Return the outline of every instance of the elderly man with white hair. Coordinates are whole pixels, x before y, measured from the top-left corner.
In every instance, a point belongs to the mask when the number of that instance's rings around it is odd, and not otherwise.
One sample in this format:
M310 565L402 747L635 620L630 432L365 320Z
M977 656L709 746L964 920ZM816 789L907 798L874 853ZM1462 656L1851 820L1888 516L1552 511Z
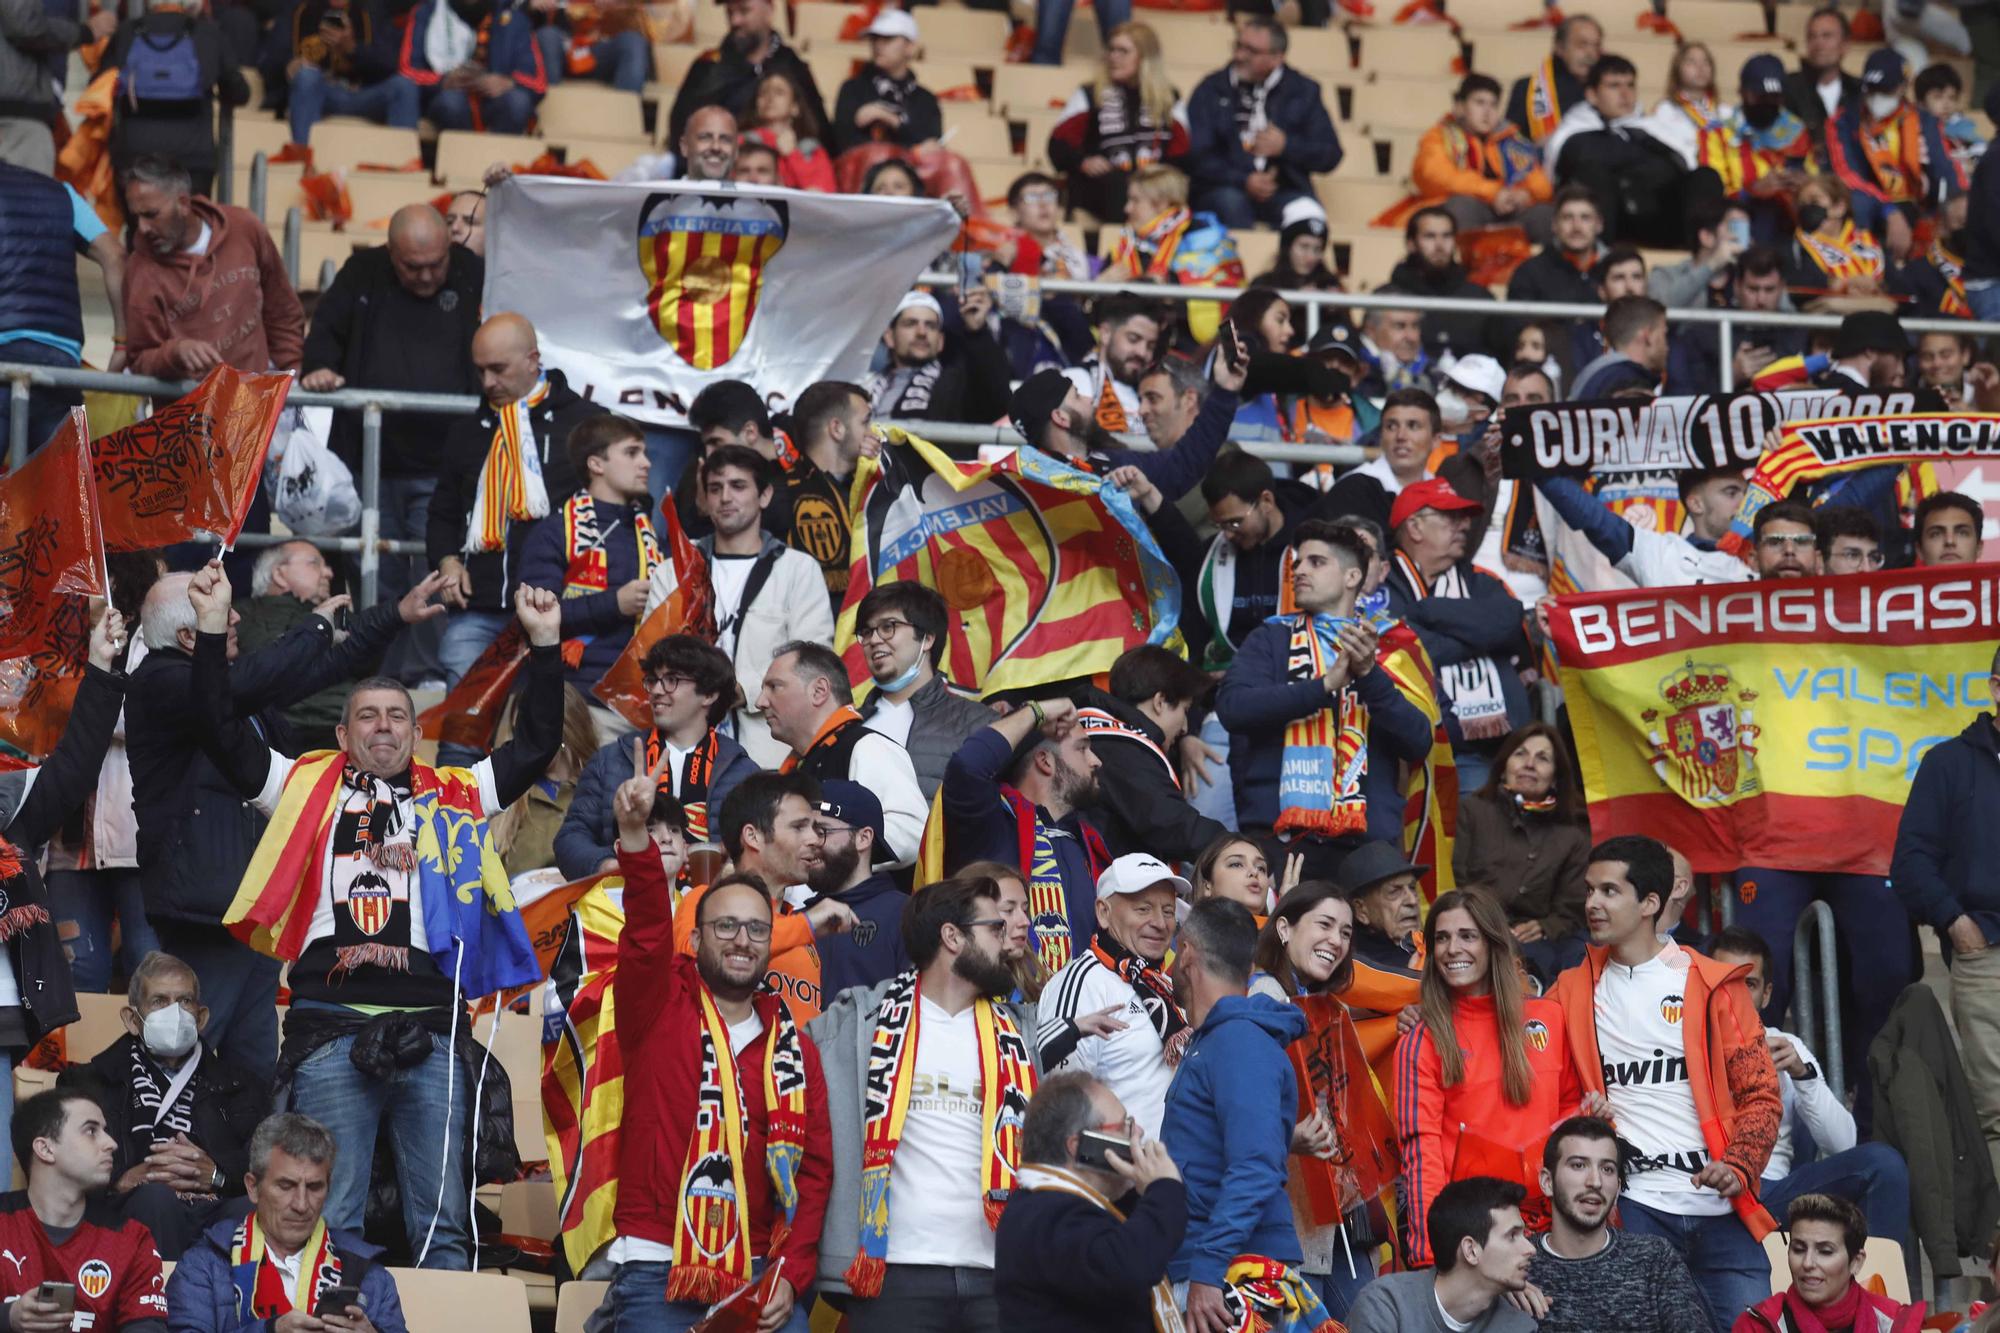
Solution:
M876 419L923 420L988 424L1006 413L1012 373L1006 352L986 326L992 310L992 296L983 288L975 288L956 308L958 330L947 338L945 311L937 298L921 288L908 293L897 306L882 339L888 353L887 364L863 381Z
M208 753L216 740L197 724L189 693L197 620L189 595L190 574L166 574L150 590L141 609L141 633L148 655L133 673L126 704L126 733L147 909L163 949L188 963L201 976L211 1016L208 1034L216 1050L245 1069L268 1078L277 1058L276 989L280 967L239 942L220 925L266 822L239 794ZM337 640L332 617L350 601L345 595L321 601L290 631L261 651L239 655L240 615L232 610L228 625L231 707L274 743L291 743L282 710L355 672L378 656L403 625L443 614L433 600L444 580L433 573L396 603L380 605L355 617L346 639Z
M314 608L331 597L333 568L318 548L309 541L295 540L264 548L253 563L248 596L238 600L235 607L239 619L237 635L242 652L255 653L282 638L314 613ZM341 682L335 682L283 710L295 742L303 750L334 748L334 726L339 720L345 694Z

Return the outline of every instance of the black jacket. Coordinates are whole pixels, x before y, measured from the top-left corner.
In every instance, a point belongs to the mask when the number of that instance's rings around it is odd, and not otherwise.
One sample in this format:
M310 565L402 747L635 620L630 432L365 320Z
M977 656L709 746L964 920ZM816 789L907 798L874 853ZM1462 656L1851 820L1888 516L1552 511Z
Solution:
M1942 937L1959 915L1971 915L1982 925L1989 943L2000 942L2000 886L1992 872L2000 862L2000 823L1989 816L2000 804L2000 736L1992 713L1981 713L1957 736L1931 747L1921 760L1900 817L1890 870L1890 881L1913 921L1933 926Z
M1186 1189L1179 1180L1161 1179L1132 1200L1124 1222L1078 1195L1047 1189L1016 1189L1010 1198L995 1238L994 1280L1000 1327L1042 1333L1149 1333L1154 1327L1151 1293L1184 1239L1188 1219Z
M2000 230L1984 220L2000 217L2000 155L1990 159L1983 155L1972 173L1970 188L1970 216L1982 219L1982 225L1965 227L1963 231L1964 243L1962 277L1968 280L2000 278L2000 234Z
M250 90L238 67L254 53L234 51L216 20L167 11L155 11L125 23L112 38L99 69L123 68L134 41L146 40L163 47L186 33L191 37L199 66L202 94L196 99L170 101L117 99L110 145L114 165L121 170L138 156L154 152L177 160L193 172L213 171L218 158L214 135L214 102L218 94L225 105L236 108L249 102Z
M717 104L729 110L741 125L746 125L754 102L756 87L765 75L775 71L784 72L793 80L812 119L822 127L830 124L821 94L806 61L780 37L770 55L758 64L746 59L727 38L718 46L702 53L688 72L671 108L667 143L677 146L688 118L699 108Z
M477 396L481 386L471 356L471 339L479 324L483 284L483 259L463 247L452 245L446 282L435 295L419 300L397 282L386 245L358 251L345 263L319 303L304 341L302 374L329 368L344 376L346 387L367 387ZM382 424L382 471L389 476L432 476L438 472L445 433L435 415L386 412ZM360 411L335 412L330 445L358 473L362 441Z
M1159 753L1131 737L1110 733L1095 733L1090 744L1101 765L1098 770L1099 804L1087 812L1113 856L1145 851L1167 861L1192 860L1215 838L1228 831L1222 824L1195 811L1176 779L1173 754L1163 763ZM1162 746L1163 734L1158 725L1132 705L1094 688L1078 694L1080 706L1104 710L1126 726L1144 734L1154 747Z
M1504 581L1473 567L1469 559L1460 562L1459 569L1469 595L1465 597L1418 596L1400 562L1392 562L1385 586L1389 594L1389 615L1409 622L1437 668L1442 669L1482 657L1495 659L1509 726L1518 726L1530 719L1526 689L1511 661L1529 647L1520 604ZM1454 747L1466 746L1457 716L1446 703L1444 717ZM1496 742L1473 742L1474 747L1489 747Z
M1584 100L1584 87L1561 60L1554 61L1554 79L1557 98L1557 117L1573 105ZM1525 76L1516 80L1511 87L1507 105L1506 116L1525 136L1529 135L1528 91L1530 79Z
M1436 361L1448 349L1459 356L1478 353L1497 355L1512 349L1502 346L1501 322L1496 315L1434 311L1424 313L1422 329L1424 349ZM1440 273L1433 273L1413 255L1397 265L1390 276L1391 286L1418 295L1486 301L1493 301L1490 289L1472 282L1463 266L1454 262Z
M267 1084L206 1048L191 1080L193 1103L192 1141L214 1160L224 1179L222 1195L239 1196L244 1193L243 1178L248 1169L250 1138L270 1109L270 1093ZM107 1132L117 1145L112 1174L114 1182L139 1161L131 1155L132 1104L130 1095L132 1059L139 1040L128 1033L86 1064L63 1071L58 1084L94 1092L105 1115Z
M473 582L472 608L506 612L511 610L514 589L521 575L522 551L536 524L530 520L509 523L505 550L464 556L468 522L474 507L480 473L484 468L498 424L498 410L484 404L475 415L453 419L445 430L437 486L428 507L425 553L432 569L446 556L457 555L464 559ZM550 519L559 522L563 503L582 486L567 456L566 441L575 424L606 410L572 392L560 371L548 370L549 392L529 414L549 505Z
M1550 165L1552 176L1567 185L1581 185L1590 190L1605 221L1605 239L1664 248L1679 248L1687 242L1687 201L1696 194L1721 193L1720 178L1710 169L1691 171L1675 149L1641 129L1621 126L1585 130L1571 134L1561 147L1560 160Z
M947 345L942 367L925 407L905 413L915 419L987 425L1007 413L1012 374L1006 351L994 337L967 335ZM875 404L875 415L887 419L897 415L895 399Z
M942 131L941 111L935 94L921 86L912 73L895 80L872 64L840 86L830 137L837 152L878 140L911 147L940 138ZM900 108L904 118L896 130L877 124L861 129L854 120L861 107L876 101L885 101Z
M236 892L266 821L206 756L191 696L192 654L175 647L151 651L133 674L126 704L127 751L132 770L139 864L144 874L148 918L218 925ZM235 715L254 719L268 742L282 746L288 736L281 711L330 684L346 678L380 653L402 625L394 604L382 604L358 616L347 639L335 646L329 623L312 615L266 649L242 656L229 670Z
M1815 147L1815 153L1824 171L1826 167L1825 133L1828 114L1817 90L1818 74L1804 66L1802 60L1800 68L1787 74L1785 81L1785 105L1803 121ZM1841 91L1839 105L1843 106L1859 100L1864 95L1860 78L1843 70L1841 74Z

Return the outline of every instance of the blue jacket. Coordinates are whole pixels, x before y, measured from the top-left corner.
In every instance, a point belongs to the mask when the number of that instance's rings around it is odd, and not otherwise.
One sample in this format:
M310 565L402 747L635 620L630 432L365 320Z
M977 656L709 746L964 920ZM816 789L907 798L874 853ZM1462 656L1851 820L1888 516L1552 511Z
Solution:
M547 90L549 82L540 44L534 38L534 26L526 6L507 0L496 0L493 4L476 6L486 13L480 25L486 42L485 67L489 72L509 76L517 86L539 99ZM425 51L425 34L436 5L450 0L428 0L417 8L403 34L397 72L424 88L435 87L446 72L431 70Z
M1328 707L1332 698L1318 680L1291 681L1285 673L1290 634L1284 625L1265 622L1250 633L1236 653L1218 690L1214 708L1230 735L1229 765L1236 796L1239 828L1272 826L1279 813L1278 795L1286 724ZM1399 776L1400 763L1422 763L1432 745L1432 724L1398 690L1384 670L1371 670L1354 687L1369 710L1369 758L1363 789L1367 804L1369 839L1384 839L1401 846L1403 835L1403 801Z
M531 525L521 549L519 582L563 596L561 632L565 639L585 639L581 660L575 667L566 669L567 681L587 692L619 658L632 636L637 621L618 608L618 589L640 576L639 546L633 522L634 514L644 514L644 507L593 501L608 568L605 590L564 597L568 573L563 510L567 500L550 495L551 514Z
M248 1210L246 1201L237 1201L221 1219L212 1223L176 1266L167 1284L168 1324L171 1333L271 1333L276 1321L243 1317L239 1312L229 1257L235 1231ZM408 1333L393 1274L378 1261L382 1251L351 1232L336 1229L329 1231L334 1252L342 1264L341 1284L359 1287L366 1302L367 1319L381 1333Z
M1288 138L1282 155L1266 164L1276 170L1280 190L1313 194L1312 174L1332 172L1342 159L1342 149L1318 83L1287 65L1265 100L1265 114L1270 125L1282 131ZM1255 158L1243 146L1235 118L1235 92L1230 70L1226 67L1204 78L1187 101L1190 129L1190 150L1185 166L1197 187L1227 186L1240 189L1255 167Z
M1957 736L1934 745L1921 760L1900 819L1890 869L1890 882L1914 922L1931 925L1943 936L1960 914L1971 914L1981 926L1989 943L2000 942L2000 881L1994 880L1993 867L2000 864L2000 824L1990 813L2000 806L2000 732L1996 732L1993 713L1982 713Z
M54 336L80 346L84 336L75 256L84 249L75 227L75 214L69 191L60 183L40 173L0 162L0 334L28 331Z
M1389 594L1389 616L1406 620L1417 633L1437 669L1483 657L1492 657L1496 661L1509 726L1518 726L1531 719L1526 690L1510 659L1528 651L1528 643L1521 604L1502 580L1474 568L1468 558L1459 567L1470 596L1462 598L1417 597L1400 564L1392 565L1385 587ZM1447 704L1444 715L1448 733L1455 749L1466 745L1457 716Z
M576 782L570 806L553 842L558 868L571 881L595 873L602 862L615 858L615 825L611 800L619 784L631 777L632 742L645 734L636 729L620 737L617 742L598 748ZM718 815L725 799L743 779L761 770L737 741L726 735L718 735L716 771L709 784L707 808Z
M815 946L820 957L822 992L828 999L851 987L877 985L911 966L902 943L901 918L909 898L887 873L877 873L850 889L831 896L850 907L858 918L853 930L818 939Z
M1161 1139L1181 1171L1187 1192L1188 1235L1167 1269L1169 1279L1221 1287L1227 1267L1240 1254L1255 1254L1295 1265L1303 1258L1285 1185L1298 1096L1296 1078L1285 1048L1304 1034L1308 1024L1298 1007L1263 996L1227 996L1217 1002L1193 1037L1168 1090Z

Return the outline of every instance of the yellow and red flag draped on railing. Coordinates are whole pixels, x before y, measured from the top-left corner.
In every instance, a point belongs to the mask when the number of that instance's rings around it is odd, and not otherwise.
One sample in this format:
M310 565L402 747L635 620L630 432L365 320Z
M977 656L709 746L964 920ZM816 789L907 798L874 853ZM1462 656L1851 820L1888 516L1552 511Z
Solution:
M91 619L88 598L106 594L105 549L96 490L91 476L87 427L82 410L73 410L55 436L18 470L0 477L0 660L0 738L33 756L46 756L60 739L86 662Z
M852 489L853 551L850 580L836 632L836 644L857 684L870 678L854 634L857 604L875 584L912 579L938 590L954 614L939 669L950 685L964 692L987 695L1100 674L1126 649L1148 643L1178 647L1178 579L1124 491L1028 447L990 464L958 463L925 440L890 429L879 459L862 459Z
M572 1272L581 1272L593 1254L613 1240L620 1128L623 1108L623 1067L614 1016L613 997L618 934L623 930L622 877L606 876L576 903L568 933L551 967L543 1059L542 1097L550 1166L558 1202L558 1239Z
M106 546L113 552L152 549L210 534L232 544L241 529L260 480L268 449L294 378L289 374L251 374L220 365L187 395L126 428L102 437L92 446L98 489L103 498Z
M1557 598L1549 616L1596 838L1640 829L1679 848L1697 872L1733 871L1744 865L1773 865L1803 871L1885 875L1912 775L1926 749L1960 733L1990 703L1988 673L2000 632L2000 565L1956 565L1837 577L1582 594Z

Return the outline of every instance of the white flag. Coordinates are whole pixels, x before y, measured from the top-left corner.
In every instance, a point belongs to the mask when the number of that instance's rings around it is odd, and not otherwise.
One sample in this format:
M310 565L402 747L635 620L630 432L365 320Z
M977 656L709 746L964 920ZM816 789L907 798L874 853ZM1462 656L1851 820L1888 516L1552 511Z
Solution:
M576 393L649 423L682 424L687 405L706 384L726 378L747 381L780 406L820 379L860 380L900 298L958 234L959 218L945 201L813 193L770 187L676 181L624 184L517 175L489 195L484 311L516 311L535 324L545 364L561 370Z

